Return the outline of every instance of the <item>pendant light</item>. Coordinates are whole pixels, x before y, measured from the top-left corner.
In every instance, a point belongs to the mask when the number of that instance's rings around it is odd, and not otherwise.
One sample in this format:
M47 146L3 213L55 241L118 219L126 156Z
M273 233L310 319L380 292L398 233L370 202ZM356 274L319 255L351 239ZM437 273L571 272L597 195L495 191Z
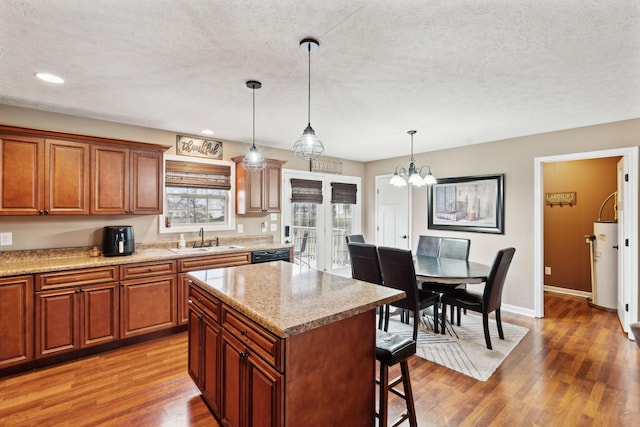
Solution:
M411 156L408 170L400 166L396 167L394 174L390 181L390 184L399 187L406 186L408 183L415 186L431 185L437 183L437 179L432 174L429 166L424 166L417 168L415 165L415 160L413 156L413 135L418 132L415 130L410 130L406 132L411 135ZM427 172L423 178L422 174L425 168Z
M315 131L310 124L310 99L311 95L310 88L310 82L311 78L310 71L310 62L311 52L316 52L319 48L319 44L317 40L308 38L301 41L299 46L302 52L308 52L308 125L303 132L302 136L295 142L294 147L295 155L299 158L307 160L313 160L318 158L323 153L324 149L322 141L315 135Z
M252 145L249 151L243 159L242 164L244 168L247 172L258 172L265 168L266 162L264 158L255 145L255 90L261 88L261 83L257 81L251 80L246 82L246 86L252 90L253 94L253 124Z

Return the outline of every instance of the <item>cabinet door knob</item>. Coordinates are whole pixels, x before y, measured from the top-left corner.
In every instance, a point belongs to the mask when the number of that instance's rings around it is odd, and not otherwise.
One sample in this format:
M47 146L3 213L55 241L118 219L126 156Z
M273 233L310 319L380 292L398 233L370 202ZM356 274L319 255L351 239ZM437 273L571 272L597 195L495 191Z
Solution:
M45 215L48 215L49 214L49 210L44 210Z
M38 210L38 214L41 215L45 214L44 213L44 211L42 210Z
M148 270L148 272L153 272L153 268L151 267L149 267Z
M249 354L246 352L242 352L239 354L241 358L246 359L248 358Z
M248 332L247 330L241 330L241 335L246 336Z

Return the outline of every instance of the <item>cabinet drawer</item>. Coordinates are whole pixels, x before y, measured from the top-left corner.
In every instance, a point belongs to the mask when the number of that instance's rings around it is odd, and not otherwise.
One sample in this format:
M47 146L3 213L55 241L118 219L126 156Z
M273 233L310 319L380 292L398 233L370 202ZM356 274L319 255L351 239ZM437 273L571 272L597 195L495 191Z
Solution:
M170 261L163 261L143 263L124 265L120 265L120 276L121 280L155 276L176 273L176 262L172 260Z
M283 341L265 330L240 314L233 311L224 305L222 308L222 327L232 334L245 345L247 346L247 350L256 354L280 372L283 372Z
M182 259L178 259L178 264L179 272L186 272L196 270L242 265L250 263L250 252L242 252L238 253L223 254L212 256L197 257Z
M97 284L118 281L118 266L105 266L85 269L71 270L56 272L36 274L36 291L63 288L73 286L79 286Z
M220 301L212 297L201 291L196 287L192 285L189 288L189 299L214 320L215 322L220 323L219 319L220 313Z

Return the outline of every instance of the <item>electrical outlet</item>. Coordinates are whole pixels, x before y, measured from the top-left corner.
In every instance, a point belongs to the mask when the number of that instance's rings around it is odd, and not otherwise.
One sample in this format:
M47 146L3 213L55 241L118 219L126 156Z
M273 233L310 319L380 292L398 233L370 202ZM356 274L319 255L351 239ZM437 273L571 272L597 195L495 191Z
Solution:
M239 233L243 233L243 224L238 224L237 227L237 232Z
M277 224L275 223L271 223L270 226L270 231L274 232L277 231Z
M551 275L551 267L545 267L545 275Z
M0 245L12 245L12 232L3 232L1 233L0 234Z

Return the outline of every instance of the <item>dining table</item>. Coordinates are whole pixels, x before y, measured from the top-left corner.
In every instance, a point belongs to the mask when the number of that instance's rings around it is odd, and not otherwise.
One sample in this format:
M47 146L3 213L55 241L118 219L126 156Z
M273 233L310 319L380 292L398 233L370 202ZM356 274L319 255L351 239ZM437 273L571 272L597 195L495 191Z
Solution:
M415 272L418 280L455 285L463 284L482 283L486 281L490 270L490 266L485 264L459 259L441 257L425 256L414 256L414 262Z

